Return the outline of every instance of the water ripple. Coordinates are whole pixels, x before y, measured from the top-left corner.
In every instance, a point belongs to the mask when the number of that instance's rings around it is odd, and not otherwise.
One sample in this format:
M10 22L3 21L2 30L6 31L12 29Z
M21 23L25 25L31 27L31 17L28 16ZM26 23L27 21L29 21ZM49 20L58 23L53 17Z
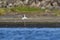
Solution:
M0 40L60 40L60 28L0 28Z

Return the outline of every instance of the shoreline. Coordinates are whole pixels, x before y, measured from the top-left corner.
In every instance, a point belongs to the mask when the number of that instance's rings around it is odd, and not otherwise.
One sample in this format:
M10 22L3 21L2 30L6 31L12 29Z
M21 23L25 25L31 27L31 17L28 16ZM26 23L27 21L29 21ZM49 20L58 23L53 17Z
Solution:
M23 20L20 18L8 18L4 17L6 18L0 18L0 28L26 28L24 27L29 28L36 28L34 27L39 28L60 28L60 17L44 17L34 18L30 19L30 18Z
M17 17L18 18L14 18L10 17L12 18L8 17L4 17L0 18L0 22L60 22L60 17L54 17L45 16L41 17L28 17L30 18L26 17L28 18L23 20L21 16L21 18Z
M22 22L14 22L16 23L12 22L0 22L0 28L60 28L60 21L59 23L57 22L26 22L25 24Z

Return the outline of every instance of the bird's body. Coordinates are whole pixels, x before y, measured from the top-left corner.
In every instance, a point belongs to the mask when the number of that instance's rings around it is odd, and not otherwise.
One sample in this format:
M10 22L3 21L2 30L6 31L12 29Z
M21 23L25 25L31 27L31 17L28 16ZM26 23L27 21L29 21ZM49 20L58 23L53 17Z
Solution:
M26 19L28 18L24 15L22 18L22 20Z

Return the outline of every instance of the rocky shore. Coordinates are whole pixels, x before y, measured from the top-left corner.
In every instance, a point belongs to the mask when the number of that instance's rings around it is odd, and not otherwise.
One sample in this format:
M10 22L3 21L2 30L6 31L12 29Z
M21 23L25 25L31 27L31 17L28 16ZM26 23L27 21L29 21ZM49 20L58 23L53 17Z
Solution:
M36 17L41 16L60 16L60 0L0 0L0 15L20 15L21 13L21 15L25 14L31 17L31 16L35 16L33 17L38 16Z
M29 27L59 27L60 26L60 0L0 0L0 27L2 27L2 26L5 27L5 26L8 27L9 25L11 27L13 26L13 27L28 27L29 26ZM23 15L25 14L28 19L25 20L22 20ZM48 22L47 24L46 22ZM29 23L31 23L30 25ZM19 24L18 23L19 23ZM35 23L36 23L36 24ZM46 24L45 24L46 23Z
M52 8L50 9L54 8L58 8L59 10L60 4L60 0L0 0L0 7L6 7L6 8L19 6L26 6L35 7L44 8L42 9L47 8Z

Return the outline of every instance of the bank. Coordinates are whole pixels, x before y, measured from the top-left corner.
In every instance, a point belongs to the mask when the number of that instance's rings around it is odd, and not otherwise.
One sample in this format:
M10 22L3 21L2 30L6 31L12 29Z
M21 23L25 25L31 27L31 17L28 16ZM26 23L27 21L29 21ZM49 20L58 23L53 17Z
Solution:
M26 22L25 24L22 22L15 22L17 23L11 22L0 22L0 28L60 28L60 23L56 22Z
M0 27L3 28L55 28L60 27L60 17L41 17L37 18L33 18L29 19L30 18L23 20L20 18L0 18Z

